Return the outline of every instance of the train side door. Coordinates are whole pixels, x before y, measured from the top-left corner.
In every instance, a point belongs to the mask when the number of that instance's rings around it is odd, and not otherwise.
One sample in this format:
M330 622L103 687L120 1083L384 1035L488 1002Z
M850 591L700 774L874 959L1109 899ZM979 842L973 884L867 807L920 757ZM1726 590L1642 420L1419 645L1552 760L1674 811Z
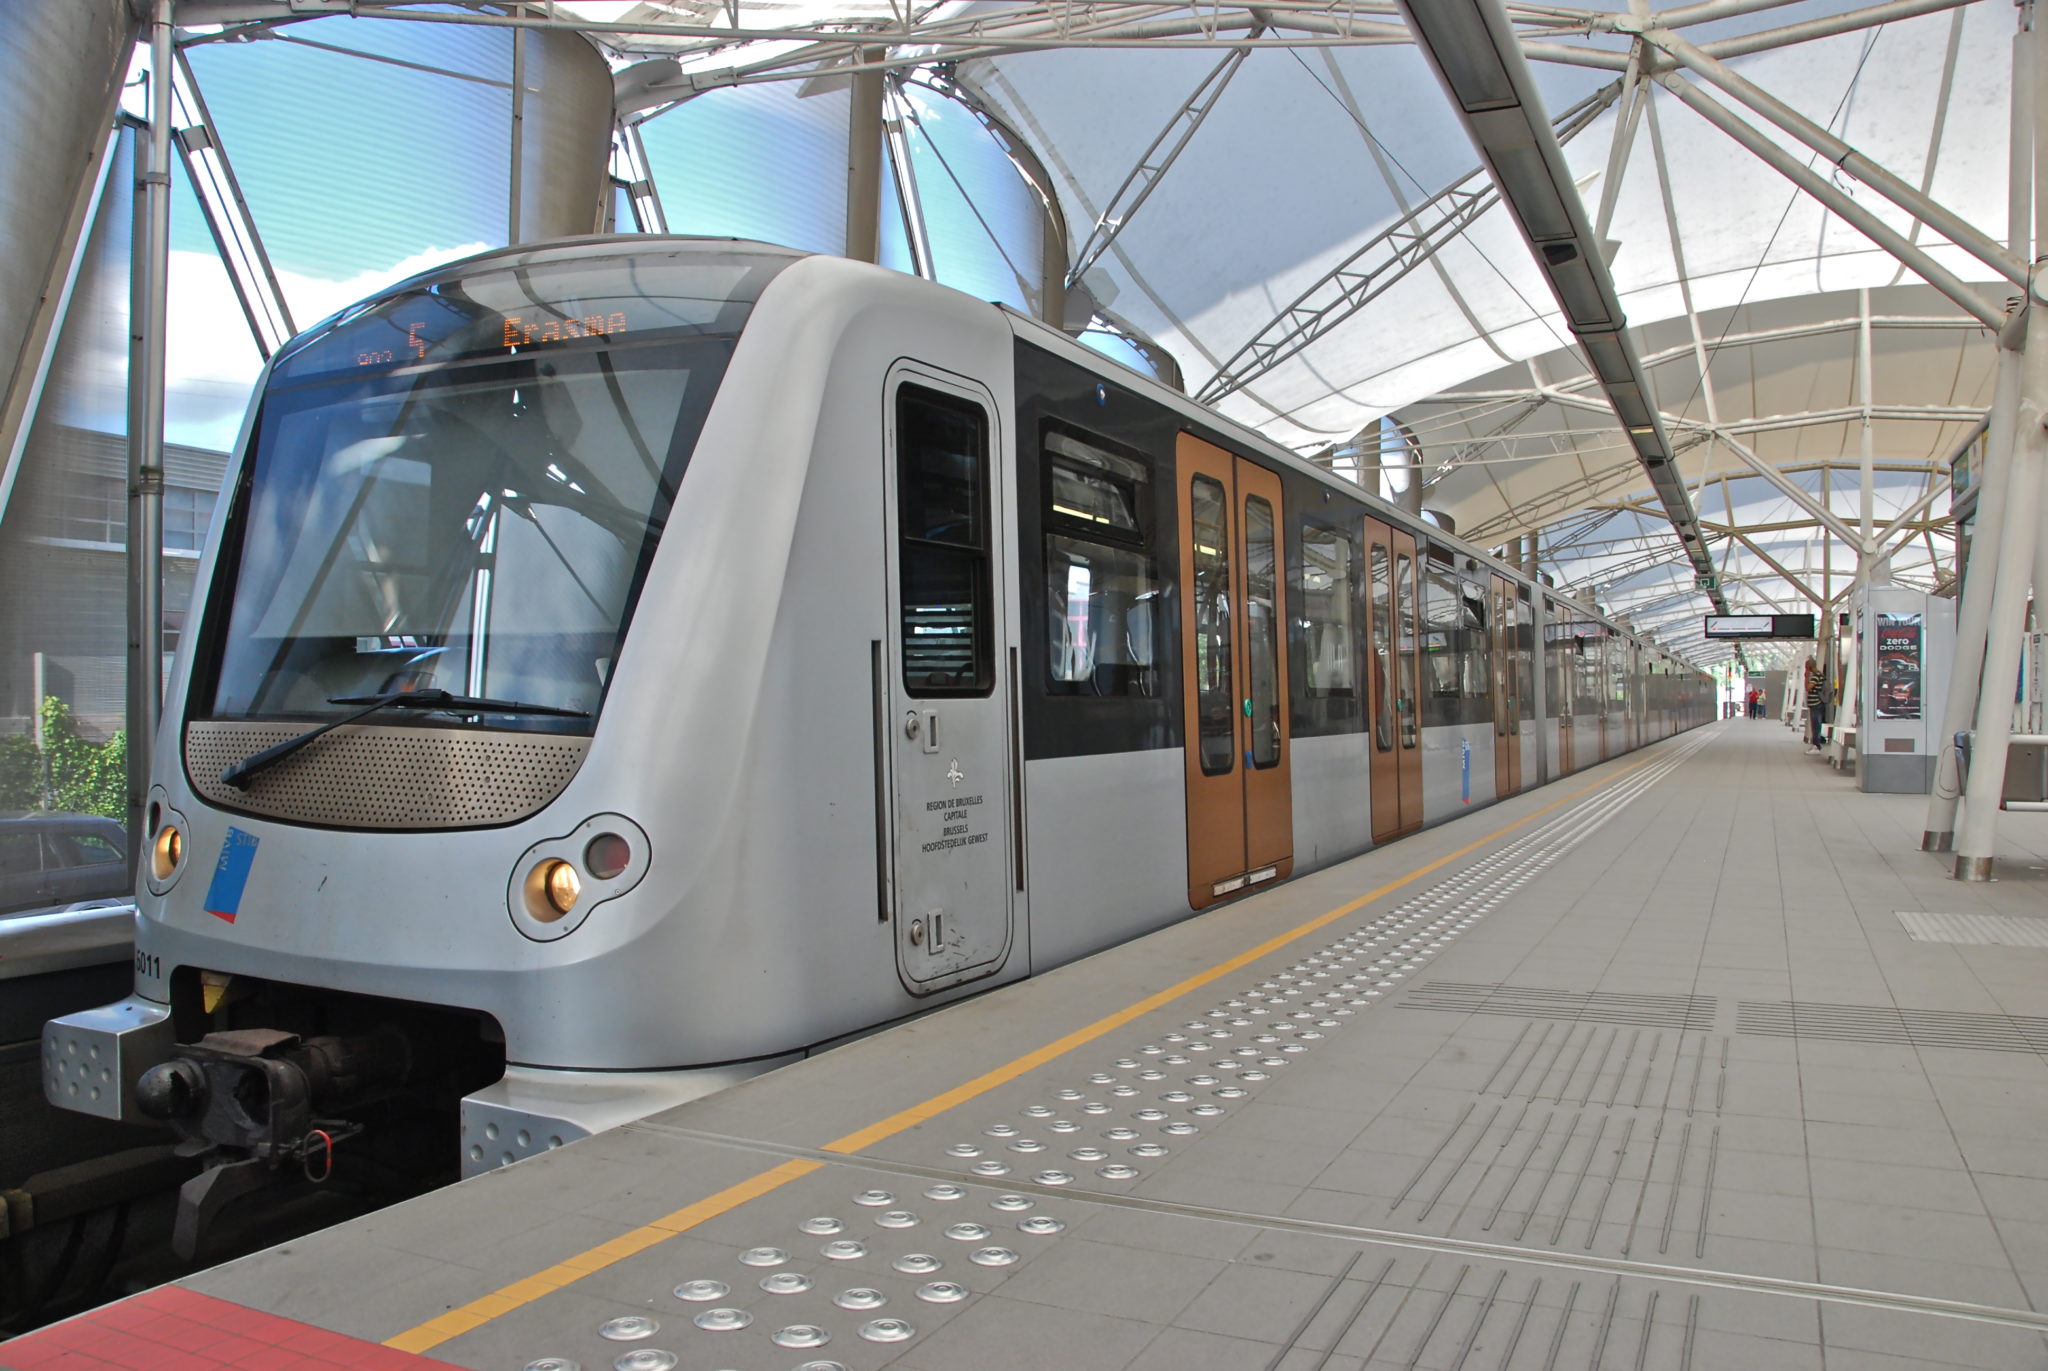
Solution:
M1364 521L1367 550L1367 613L1369 642L1370 776L1371 820L1375 844L1418 830L1422 819L1418 708L1419 704L1414 537L1369 517Z
M1291 873L1291 778L1281 489L1275 474L1191 435L1181 434L1177 446L1190 905L1198 909L1250 887Z
M1004 963L1012 942L1011 712L1003 605L1005 483L993 469L1001 445L995 404L985 391L955 378L898 364L888 393L886 518L890 629L876 683L891 799L890 866L884 900L894 916L899 973L906 987L920 995L992 973Z
M1491 612L1489 618L1493 672L1493 703L1496 799L1520 793L1522 767L1520 725L1520 677L1517 664L1519 602L1514 585L1497 574L1491 578Z

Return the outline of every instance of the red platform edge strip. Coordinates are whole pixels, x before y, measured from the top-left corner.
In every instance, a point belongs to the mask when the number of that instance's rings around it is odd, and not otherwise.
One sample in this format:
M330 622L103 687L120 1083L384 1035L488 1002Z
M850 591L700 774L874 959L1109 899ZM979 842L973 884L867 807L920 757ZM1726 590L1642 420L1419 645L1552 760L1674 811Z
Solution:
M453 1364L398 1350L175 1286L164 1286L0 1344L0 1366L15 1371L245 1371L294 1371L304 1368L349 1368L353 1371L456 1371Z

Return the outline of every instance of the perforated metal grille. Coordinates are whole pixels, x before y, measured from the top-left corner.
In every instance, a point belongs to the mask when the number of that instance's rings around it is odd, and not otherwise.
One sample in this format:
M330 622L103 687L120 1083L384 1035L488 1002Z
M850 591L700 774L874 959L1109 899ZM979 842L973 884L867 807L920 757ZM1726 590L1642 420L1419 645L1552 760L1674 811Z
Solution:
M1585 992L1515 985L1431 982L1413 988L1400 1006L1406 1008L1659 1027L1705 1031L1714 1026L1717 1004L1713 997L1678 994L1640 994L1595 991Z
M1742 1002L1738 1012L1738 1032L1753 1035L1901 1044L1924 1047L2048 1053L2048 1018L1973 1012L1924 1010L1802 1002Z
M221 808L308 824L367 829L452 829L510 822L535 812L561 793L578 769L588 749L588 738L437 729L351 726L335 730L251 781L247 792L220 783L219 774L236 761L302 733L308 725L283 722L196 721L186 726L184 748L187 772L200 796Z

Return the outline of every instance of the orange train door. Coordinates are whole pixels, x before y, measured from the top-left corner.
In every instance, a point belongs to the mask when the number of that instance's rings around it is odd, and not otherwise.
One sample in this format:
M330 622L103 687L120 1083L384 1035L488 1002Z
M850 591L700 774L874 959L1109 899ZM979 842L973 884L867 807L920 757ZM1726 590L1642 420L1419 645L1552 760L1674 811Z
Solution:
M1374 842L1384 842L1419 829L1423 819L1419 722L1419 609L1416 588L1416 544L1413 536L1369 517L1365 521L1368 564L1369 706L1371 713L1369 766L1371 815Z
M1519 674L1516 657L1518 642L1517 612L1519 603L1514 585L1498 575L1491 578L1489 630L1493 670L1492 697L1494 726L1495 798L1504 798L1518 793L1522 786Z
M1288 675L1281 488L1276 474L1218 447L1183 433L1177 441L1190 904L1197 910L1231 894L1290 874L1292 842Z

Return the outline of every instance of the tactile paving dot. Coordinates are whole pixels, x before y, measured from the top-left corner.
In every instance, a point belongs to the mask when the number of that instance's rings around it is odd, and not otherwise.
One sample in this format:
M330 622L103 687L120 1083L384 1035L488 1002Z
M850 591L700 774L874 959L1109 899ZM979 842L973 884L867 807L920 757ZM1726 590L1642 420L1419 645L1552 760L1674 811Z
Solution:
M840 1308L858 1311L872 1310L886 1305L887 1297L882 1291L869 1287L855 1287L839 1292L833 1299L833 1303Z
M986 1226L979 1223L964 1222L951 1225L944 1230L947 1237L959 1241L971 1242L985 1240L990 1234L991 1230Z
M882 1318L865 1323L858 1331L860 1337L866 1340L881 1343L892 1343L905 1341L916 1335L914 1326L899 1318Z
M938 1281L923 1284L915 1291L917 1298L931 1303L950 1303L963 1301L968 1298L970 1293L967 1288L957 1283L948 1281ZM577 1371L573 1366L566 1371Z
M710 1331L736 1331L751 1326L755 1317L746 1310L729 1307L719 1307L704 1312L696 1316L693 1321L697 1327Z
M803 1220L798 1227L804 1234L815 1236L828 1236L842 1232L845 1226L843 1222L836 1217L820 1216Z
M770 1267L785 1264L790 1258L786 1250L770 1246L763 1246L749 1249L741 1253L738 1259L742 1264L755 1267Z
M1036 1236L1048 1236L1063 1231L1067 1225L1060 1219L1046 1215L1028 1217L1017 1224L1019 1231Z
M920 1220L918 1215L910 1211L890 1210L877 1215L875 1221L877 1226L888 1229L906 1229L917 1226Z
M1048 1170L1038 1173L1034 1178L1036 1183L1048 1186L1062 1186L1071 1184L1074 1179L1073 1173L1060 1170Z
M1020 1259L1015 1251L1007 1248L992 1246L978 1249L970 1255L970 1260L979 1266L999 1267L1013 1264Z
M965 1188L955 1184L942 1182L930 1186L923 1192L926 1199L937 1201L952 1201L962 1199L966 1193Z
M673 1371L679 1364L678 1355L665 1350L647 1348L624 1353L613 1360L614 1371Z
M990 1207L1003 1212L1019 1212L1031 1209L1036 1202L1027 1196L1012 1194L1001 1194L990 1201Z
M861 1191L853 1197L853 1202L861 1206L878 1208L887 1206L894 1203L895 1197L892 1192L876 1189Z
M527 1363L522 1371L582 1371L581 1364L571 1359L555 1357L542 1357Z
M777 1346L794 1349L807 1349L826 1345L830 1340L830 1333L821 1326L810 1324L794 1324L785 1327L772 1334L770 1340Z
M917 1275L928 1274L940 1270L944 1264L937 1257L924 1253L908 1253L893 1259L892 1268L900 1273Z
M1114 1180L1126 1180L1133 1179L1139 1174L1137 1168L1126 1164L1118 1163L1111 1163L1097 1169L1097 1174L1105 1179Z
M795 1294L805 1292L812 1288L814 1283L811 1277L799 1272L774 1272L762 1278L759 1283L761 1289L772 1294Z
M971 1169L978 1175L992 1177L997 1177L1009 1174L1011 1167L1006 1163L992 1160L976 1162Z
M673 1292L677 1298L692 1302L707 1302L721 1298L730 1293L730 1287L725 1282L707 1279L697 1279L684 1282L675 1287Z
M819 1250L821 1256L834 1261L843 1261L854 1260L867 1255L868 1249L865 1243L849 1239L840 1239L823 1244Z
M646 1316L633 1315L614 1318L600 1325L598 1332L604 1338L615 1341L634 1341L650 1337L659 1330L659 1322Z

